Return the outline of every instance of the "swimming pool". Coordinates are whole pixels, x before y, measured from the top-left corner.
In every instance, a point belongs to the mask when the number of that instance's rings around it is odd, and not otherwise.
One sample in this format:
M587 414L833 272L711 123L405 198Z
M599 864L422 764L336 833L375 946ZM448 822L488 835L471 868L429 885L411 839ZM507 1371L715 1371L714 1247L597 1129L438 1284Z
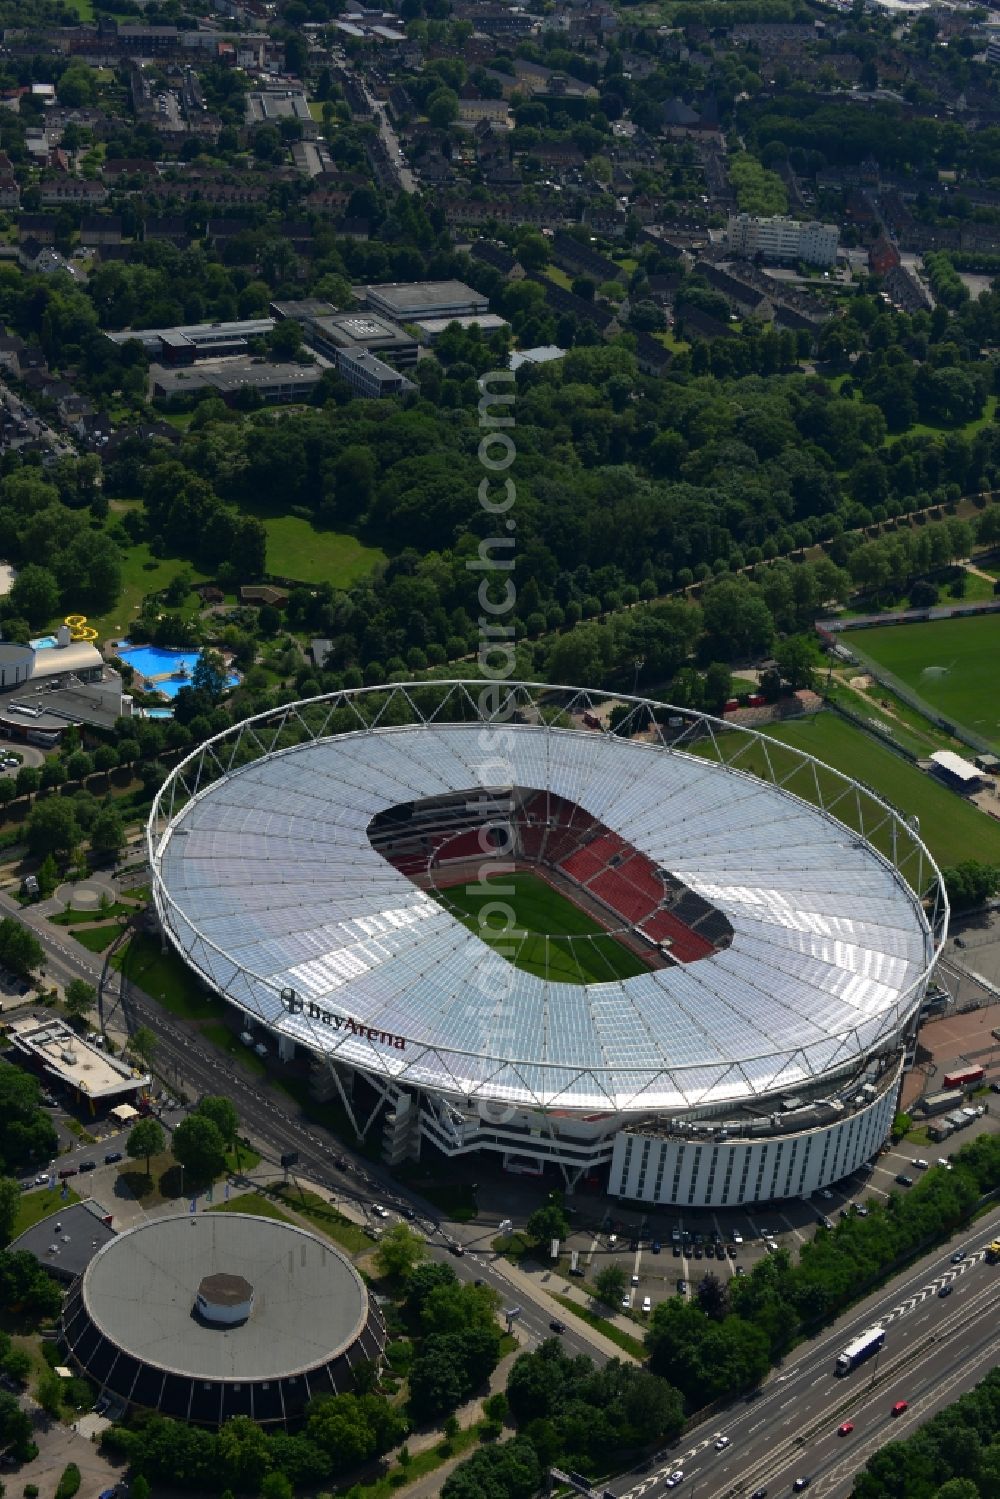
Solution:
M54 648L59 644L56 635L48 635L29 640L29 645L36 650Z
M190 679L200 654L199 650L159 647L152 645L133 645L123 642L116 653L120 659L133 667L139 677L150 681L150 689L172 698L184 687L190 685ZM227 686L239 685L239 677L232 673L227 680ZM135 683L142 689L143 683Z
M173 708L160 707L156 708L144 708L139 711L141 716L148 719L167 720L172 720L174 716L174 712Z

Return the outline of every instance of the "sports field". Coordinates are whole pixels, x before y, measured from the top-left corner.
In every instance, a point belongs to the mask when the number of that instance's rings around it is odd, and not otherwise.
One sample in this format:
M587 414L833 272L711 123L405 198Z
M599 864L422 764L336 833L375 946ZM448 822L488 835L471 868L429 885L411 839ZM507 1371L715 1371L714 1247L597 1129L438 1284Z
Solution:
M534 874L525 872L501 876L489 882L490 890L476 884L460 885L431 893L471 930L504 955L516 967L550 981L583 984L628 978L649 970L644 963L577 906ZM513 914L512 918L495 908L502 901Z
M997 658L1000 653L1000 613L876 628L850 633L844 643L895 674L937 712L979 735L1000 749L1000 692L998 688Z
M920 835L941 867L969 859L1000 864L1000 824L831 710L768 728L768 736L794 746L867 785L905 815L916 814L920 820ZM809 801L817 801L812 773L804 769L794 773L785 788ZM738 766L767 777L764 751L758 745L739 756ZM727 760L736 756L745 743L742 735L725 734L720 742ZM777 750L770 751L775 772L780 778L792 769L795 759ZM819 776L823 795L829 799L840 789L836 778ZM846 798L834 814L850 825L850 808ZM890 853L888 833L872 840L885 852ZM700 746L701 753L709 754L709 748Z

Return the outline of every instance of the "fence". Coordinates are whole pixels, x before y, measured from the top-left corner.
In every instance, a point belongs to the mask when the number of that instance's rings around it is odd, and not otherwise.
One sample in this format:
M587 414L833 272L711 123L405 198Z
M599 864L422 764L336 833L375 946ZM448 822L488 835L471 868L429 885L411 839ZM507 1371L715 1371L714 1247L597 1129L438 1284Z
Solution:
M958 739L980 753L996 753L996 748L994 744L963 725L946 718L908 684L856 646L852 640L850 649L864 668L874 679L894 692L900 699L951 736Z
M824 701L827 708L842 716L864 732L877 736L879 741L912 764L917 763L918 756L901 744L893 736L889 728L873 717L865 718L834 699L824 694Z

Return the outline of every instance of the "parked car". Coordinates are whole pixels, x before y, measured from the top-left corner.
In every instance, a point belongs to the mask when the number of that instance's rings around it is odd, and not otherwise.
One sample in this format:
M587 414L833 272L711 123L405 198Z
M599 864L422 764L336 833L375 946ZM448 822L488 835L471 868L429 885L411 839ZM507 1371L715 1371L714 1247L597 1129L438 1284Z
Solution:
M895 1178L896 1183L904 1187L910 1187L913 1183L913 1179L904 1173L898 1173Z
M920 1158L915 1158L912 1163L914 1168L921 1170L925 1170L929 1168L929 1163L927 1160Z
M651 1247L652 1254L659 1254L661 1251L661 1244L659 1240L653 1240Z
M677 1282L677 1291L679 1295L686 1295L688 1290L687 1281L682 1279Z
M647 1295L643 1298L642 1309L643 1314L650 1314L652 1309L651 1297Z

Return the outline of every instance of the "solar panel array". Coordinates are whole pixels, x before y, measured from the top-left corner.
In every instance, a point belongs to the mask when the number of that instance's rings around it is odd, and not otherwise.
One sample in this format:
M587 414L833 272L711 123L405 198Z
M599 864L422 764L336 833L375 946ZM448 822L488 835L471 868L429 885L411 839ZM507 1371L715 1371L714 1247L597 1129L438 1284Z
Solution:
M318 740L257 760L211 785L177 815L154 851L167 929L183 953L226 996L263 1023L358 1067L454 1096L586 1111L680 1111L699 1103L759 1097L847 1066L893 1035L913 1006L931 947L927 918L899 876L848 829L769 784L694 756L596 733L528 725L506 725L504 784L555 792L580 806L725 914L735 931L731 947L695 963L586 986L548 982L513 967L373 850L365 831L375 813L401 803L499 783L494 749L484 751L480 723L393 728ZM290 988L302 1006L291 1013L280 992Z

